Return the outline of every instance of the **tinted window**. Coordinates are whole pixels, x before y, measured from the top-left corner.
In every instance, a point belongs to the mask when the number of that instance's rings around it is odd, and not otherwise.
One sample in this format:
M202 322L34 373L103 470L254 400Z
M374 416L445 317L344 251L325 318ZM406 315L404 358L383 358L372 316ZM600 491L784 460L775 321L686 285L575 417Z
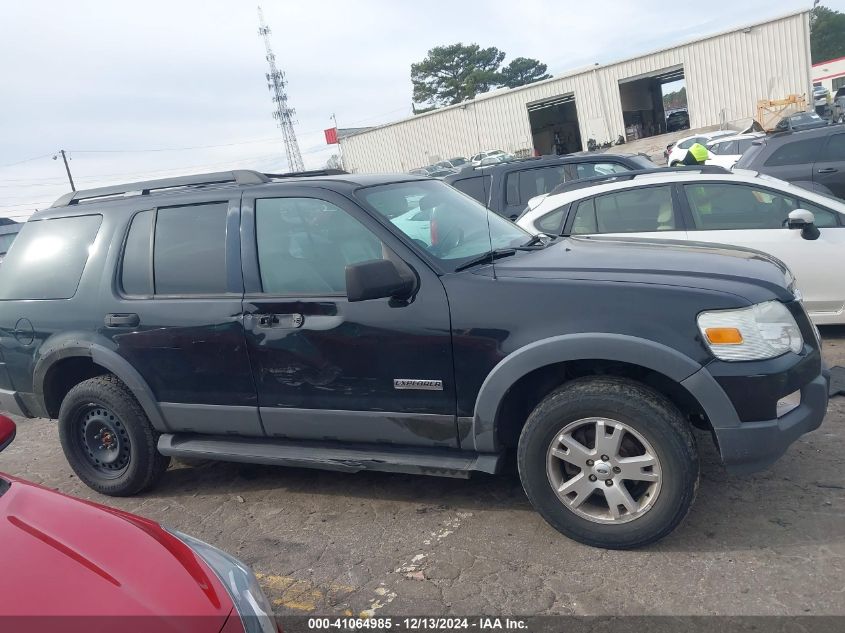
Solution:
M736 152L738 154L742 154L746 152L751 146L754 140L755 139L741 139L736 141L737 145Z
M226 292L226 273L225 250L227 202L180 207L160 208L157 212L154 249L155 289L156 294L220 294Z
M507 199L508 204L525 204L532 198L549 192L565 180L565 166L563 164L531 169L508 174L506 184L508 194ZM518 192L513 190L513 184L518 180Z
M821 161L841 161L845 160L845 133L841 133L837 134L829 135L826 146L819 159Z
M26 222L0 268L0 299L66 299L74 296L102 219L100 214Z
M151 257L151 236L153 228L154 211L148 210L136 214L132 221L124 250L121 271L121 285L124 293L130 295L149 295L153 293L153 287Z
M346 265L383 258L388 251L372 232L344 211L329 202L310 198L278 198L256 200L256 226L259 264L264 293L283 295L320 295L346 293L345 274ZM405 210L394 206L395 211ZM407 216L406 211L397 217Z
M565 211L565 207L564 207L547 214L535 222L535 227L541 231L550 235L559 235Z
M595 198L595 220L598 233L649 232L655 231L674 230L676 226L670 186L631 189L605 195Z
M818 138L787 142L777 148L765 162L765 166L779 166L801 164L814 162L818 152L820 141Z
M716 154L727 155L735 154L739 153L737 150L737 141L725 141L723 142L715 143L710 146L710 151Z
M488 203L490 194L490 185L491 177L488 175L463 179L452 182L451 185L466 194L485 205L485 207Z
M677 147L683 149L687 149L696 143L700 143L707 140L700 137L693 137L682 142L677 145Z
M771 190L736 184L722 184L712 183L699 185L686 185L684 189L692 211L695 228L699 230L763 229L779 229L783 227L789 212L797 208L805 208L815 213L817 226L824 227L837 226L836 213L811 204L802 203L796 199Z

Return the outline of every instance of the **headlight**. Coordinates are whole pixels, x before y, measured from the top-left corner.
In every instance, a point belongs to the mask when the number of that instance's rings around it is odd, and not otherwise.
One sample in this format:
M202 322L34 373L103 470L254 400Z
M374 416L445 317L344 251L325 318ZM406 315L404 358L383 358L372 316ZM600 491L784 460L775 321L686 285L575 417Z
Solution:
M803 338L793 316L783 304L777 301L770 301L742 309L702 312L698 317L698 326L704 340L717 358L729 361L757 360L777 357L789 351L799 353L803 347Z
M167 530L186 544L209 565L226 588L240 617L246 633L278 633L272 613L272 607L260 587L252 571L242 562L223 551L193 537L172 529Z

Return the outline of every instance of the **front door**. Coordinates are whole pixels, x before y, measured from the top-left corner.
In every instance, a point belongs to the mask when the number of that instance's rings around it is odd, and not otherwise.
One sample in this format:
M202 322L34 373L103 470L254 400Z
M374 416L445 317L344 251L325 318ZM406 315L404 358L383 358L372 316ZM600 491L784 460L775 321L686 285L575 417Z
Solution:
M823 148L813 167L814 173L813 178L815 182L826 187L835 195L841 198L845 197L845 131L829 135Z
M315 187L285 187L275 195L265 187L258 199L245 195L243 207L242 243L245 291L243 310L248 349L258 393L260 415L267 435L282 438L344 442L384 442L402 445L458 447L449 312L445 291L438 277L399 240L346 197ZM345 271L348 264L383 258L391 258L405 274L417 277L419 290L410 301L382 299L351 303L346 299Z

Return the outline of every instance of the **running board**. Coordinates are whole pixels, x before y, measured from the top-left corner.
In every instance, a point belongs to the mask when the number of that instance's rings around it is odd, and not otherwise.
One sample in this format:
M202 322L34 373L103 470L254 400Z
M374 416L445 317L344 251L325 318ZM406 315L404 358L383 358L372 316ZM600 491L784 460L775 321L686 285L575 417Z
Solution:
M349 472L371 470L463 478L468 478L472 471L497 473L503 458L501 454L484 454L439 448L423 449L371 444L345 444L318 442L295 442L266 438L230 437L190 434L162 434L158 442L158 451L167 456L322 469Z

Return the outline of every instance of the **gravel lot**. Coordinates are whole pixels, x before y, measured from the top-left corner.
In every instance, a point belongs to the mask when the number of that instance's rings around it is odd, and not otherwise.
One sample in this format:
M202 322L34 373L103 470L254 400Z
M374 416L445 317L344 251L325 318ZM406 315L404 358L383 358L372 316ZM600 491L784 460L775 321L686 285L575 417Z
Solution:
M142 514L228 550L253 566L280 615L375 613L379 615L564 614L612 615L616 614L845 615L845 397L832 399L824 425L798 441L771 470L748 477L729 476L721 467L708 436L697 435L703 455L701 486L693 510L678 530L658 544L636 552L601 551L576 544L555 532L530 508L515 473L459 480L376 473L346 474L221 463L173 464L156 491L127 500L98 496L78 481L63 459L54 422L20 419L17 439L0 457L1 469L67 493ZM823 329L827 363L845 365L845 328Z

